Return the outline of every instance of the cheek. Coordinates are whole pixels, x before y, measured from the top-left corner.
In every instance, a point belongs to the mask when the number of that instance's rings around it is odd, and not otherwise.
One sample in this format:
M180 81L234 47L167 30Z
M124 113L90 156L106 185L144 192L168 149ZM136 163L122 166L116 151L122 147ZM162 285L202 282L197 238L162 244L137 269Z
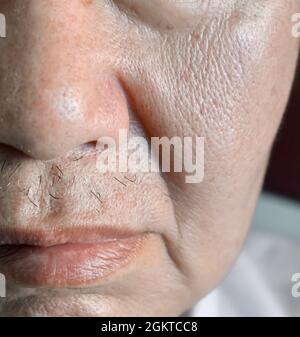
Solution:
M272 143L286 105L294 73L298 50L298 41L291 36L289 27L290 19L293 8L266 5L251 11L237 10L226 20L221 20L217 17L207 25L198 25L197 30L152 36L137 48L136 63L125 76L127 88L134 99L134 106L150 135L169 136L205 136L205 179L199 186L176 186L171 192L179 202L175 206L176 215L182 235L178 254L189 275L205 290L222 277L238 253L247 231L261 185L265 168Z
M291 36L289 27L290 9L286 9L280 11L275 7L272 11L268 8L258 13L253 12L251 17L246 16L240 11L236 10L226 22L220 22L216 21L209 26L201 27L189 34L171 37L167 39L169 45L164 44L165 57L163 61L162 73L158 75L158 82L163 82L163 92L160 98L165 104L164 114L171 120L171 127L162 121L160 128L164 125L166 132L176 134L180 129L183 134L193 132L199 135L206 135L209 147L213 150L212 162L217 155L223 156L224 151L233 154L234 160L243 158L245 152L257 158L264 158L269 150L286 106L293 79L298 51L298 41Z

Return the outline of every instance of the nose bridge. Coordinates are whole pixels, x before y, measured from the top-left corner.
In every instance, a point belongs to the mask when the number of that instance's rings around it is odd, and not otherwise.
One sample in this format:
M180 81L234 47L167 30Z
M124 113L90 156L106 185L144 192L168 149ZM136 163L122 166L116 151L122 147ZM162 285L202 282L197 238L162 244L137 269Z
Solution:
M103 135L116 135L119 128L128 128L128 118L126 98L110 66L111 62L103 62L103 55L107 53L108 40L107 29L102 34L98 25L95 31L94 9L86 8L89 1L77 0L54 0L50 1L40 0L25 1L24 14L26 18L20 17L21 11L18 18L12 18L11 22L15 22L17 26L12 28L22 32L21 34L13 34L11 42L3 46L4 56L0 58L0 62L8 62L9 66L5 68L0 65L0 71L5 72L8 83L3 83L0 76L0 100L4 103L2 120L6 123L1 134L0 129L0 141L21 149L37 158L46 159L58 156L83 143L96 140ZM102 42L98 50L98 41Z

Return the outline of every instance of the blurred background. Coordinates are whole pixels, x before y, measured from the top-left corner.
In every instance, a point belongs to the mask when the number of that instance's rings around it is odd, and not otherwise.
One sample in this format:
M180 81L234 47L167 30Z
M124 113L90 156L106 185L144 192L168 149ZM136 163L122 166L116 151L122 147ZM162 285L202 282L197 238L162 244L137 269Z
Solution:
M272 154L265 182L265 190L288 198L292 200L300 202L300 157L299 153L300 149L300 70L300 62L298 62L298 67L294 85L286 113L277 138L275 144Z

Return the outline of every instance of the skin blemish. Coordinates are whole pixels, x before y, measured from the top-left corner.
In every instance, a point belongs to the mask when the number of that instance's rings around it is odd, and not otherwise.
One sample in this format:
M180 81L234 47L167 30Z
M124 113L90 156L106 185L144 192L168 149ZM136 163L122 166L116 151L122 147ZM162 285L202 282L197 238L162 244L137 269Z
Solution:
M92 4L93 2L93 0L81 0L84 6L87 6Z

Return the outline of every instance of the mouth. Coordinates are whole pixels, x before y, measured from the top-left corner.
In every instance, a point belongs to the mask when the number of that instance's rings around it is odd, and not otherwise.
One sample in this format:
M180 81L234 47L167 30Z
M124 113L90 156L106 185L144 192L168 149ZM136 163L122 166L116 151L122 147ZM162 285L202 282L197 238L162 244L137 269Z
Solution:
M1 239L0 254L0 272L15 283L30 287L51 287L55 288L74 287L86 287L99 285L111 280L116 275L123 272L141 256L148 240L154 235L150 233L138 233L122 230L113 230L109 228L102 229L92 228L53 230L49 231L43 230L36 231L16 230L0 234Z

